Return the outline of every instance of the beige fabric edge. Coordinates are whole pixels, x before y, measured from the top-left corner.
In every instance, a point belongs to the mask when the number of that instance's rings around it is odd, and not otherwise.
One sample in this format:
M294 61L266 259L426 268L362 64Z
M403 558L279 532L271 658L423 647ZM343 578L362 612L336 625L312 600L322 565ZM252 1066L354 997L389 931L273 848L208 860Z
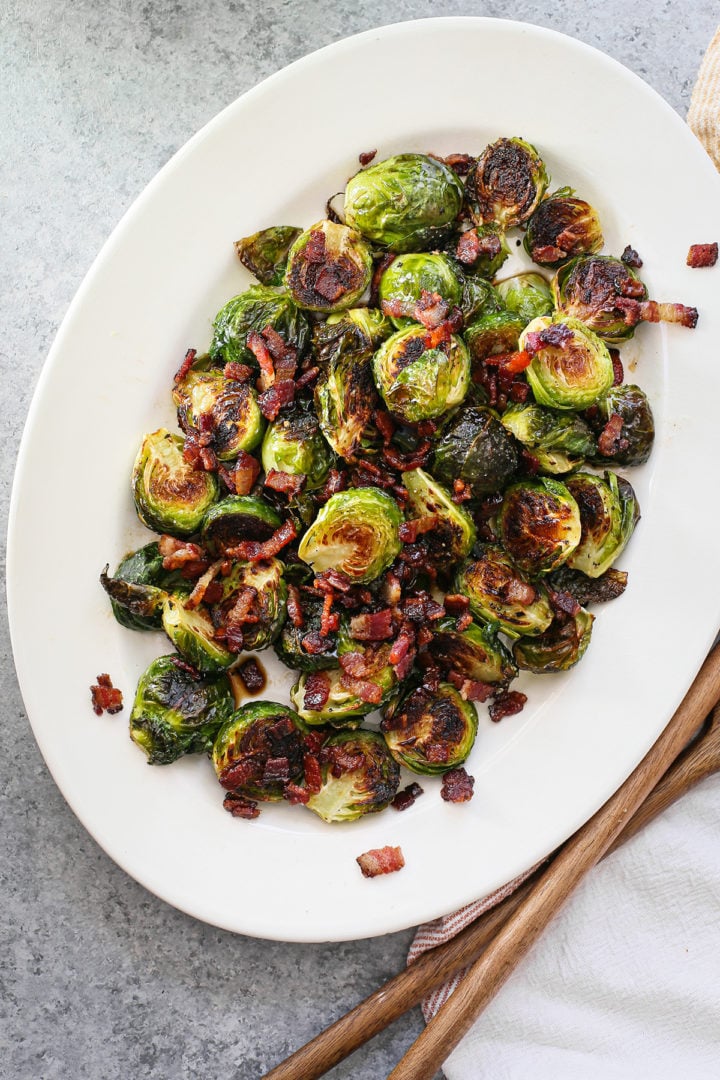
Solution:
M703 144L718 170L720 170L720 29L718 29L704 56L692 95L687 121L692 131Z

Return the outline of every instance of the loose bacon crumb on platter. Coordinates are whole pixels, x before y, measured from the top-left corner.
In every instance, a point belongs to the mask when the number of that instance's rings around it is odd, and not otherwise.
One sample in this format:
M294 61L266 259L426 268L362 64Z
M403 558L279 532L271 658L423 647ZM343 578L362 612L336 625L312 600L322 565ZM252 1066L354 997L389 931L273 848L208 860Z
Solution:
M106 672L97 676L97 685L91 685L90 690L93 710L99 717L104 711L113 716L123 709L123 698L122 691L114 687L111 678Z
M413 805L417 798L424 794L424 790L417 782L413 782L396 794L390 805L397 811L404 811Z
M638 269L643 266L643 261L636 250L629 245L627 245L621 256L621 261L630 268Z
M473 797L474 777L470 776L462 766L448 771L442 777L441 797L444 801L456 803L467 802Z
M373 149L359 154L358 157L359 162L362 167L366 166L373 160L377 153L377 149Z
M689 249L686 261L687 265L692 268L700 268L713 266L717 263L718 257L718 243L715 242L707 244L698 244L692 245Z
M260 666L256 660L252 657L247 660L239 667L238 672L240 678L249 694L257 694L265 687L265 676Z
M523 708L527 700L527 696L523 693L518 691L504 691L497 695L489 707L489 713L490 719L494 722L498 722L504 718L519 713Z
M231 792L226 795L223 801L223 807L235 817L251 820L256 819L260 814L260 809L257 802L240 795Z
M364 877L369 878L398 871L404 867L405 861L400 847L387 846L380 849L372 849L356 858L356 860Z

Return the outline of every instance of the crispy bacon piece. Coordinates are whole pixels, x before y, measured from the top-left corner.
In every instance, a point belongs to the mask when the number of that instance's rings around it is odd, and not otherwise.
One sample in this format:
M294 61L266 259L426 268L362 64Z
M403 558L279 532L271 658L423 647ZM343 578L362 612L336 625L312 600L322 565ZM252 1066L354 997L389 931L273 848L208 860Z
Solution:
M283 756L275 758L268 758L264 763L262 779L264 783L287 783L290 778L290 762L288 757Z
M432 531L437 528L439 521L438 515L431 514L423 517L404 522L399 526L399 538L404 543L415 543L419 535Z
M174 377L174 382L176 383L182 380L191 368L197 354L197 349L187 349L183 362Z
M454 308L447 319L435 327L429 329L422 339L426 349L434 349L450 342L452 335L461 329L463 320L462 312L458 308Z
M534 353L526 349L508 353L498 354L485 358L484 363L491 366L497 366L501 375L507 376L519 374L529 366L532 360ZM534 335L539 338L540 334Z
M636 250L629 245L627 245L621 256L621 260L626 266L637 269L641 268L643 264L643 261Z
M295 386L297 393L316 380L320 372L320 368L317 366L313 366L304 371L295 381Z
M581 610L581 606L577 600L568 592L564 590L555 590L548 587L548 598L553 609L556 613L573 617Z
M502 246L499 236L494 233L479 237L477 229L473 228L462 233L456 247L456 256L460 262L467 266L473 266L481 256L486 256L491 259L500 254Z
M218 574L223 564L223 560L218 560L210 566L198 580L191 592L184 602L183 606L187 609L192 610L196 609L205 598L208 588L214 579Z
M468 611L457 617L456 624L456 628L459 633L461 633L465 630L472 624L473 620L472 616Z
M316 793L320 791L322 786L322 775L320 763L316 754L310 753L306 753L303 758L304 783L306 790L310 793Z
M462 766L448 771L443 775L441 791L441 796L444 801L457 803L469 801L473 797L474 777L470 776Z
M346 478L343 473L335 469L330 469L329 473L323 486L316 494L318 502L323 503L327 502L333 495L344 489L346 485Z
M334 647L333 641L329 638L323 636L317 631L311 631L302 638L301 645L304 651L311 655L320 655L331 651Z
M611 457L624 450L629 446L629 440L622 435L623 423L622 417L618 413L613 413L609 418L598 438L598 450L601 455L607 457Z
M688 328L694 328L698 321L698 312L696 308L677 303L661 303L651 300L641 301L623 296L613 297L612 307L624 313L625 325L634 326L642 321L656 323L661 321L680 324Z
M265 676L259 664L254 658L251 657L239 667L238 672L240 678L249 694L256 694L262 691L265 685Z
M211 563L204 549L199 545L162 534L158 543L159 552L163 557L163 568L170 571L180 570L183 575L189 579L199 578L205 571Z
M275 420L283 407L293 401L295 396L296 385L293 380L284 380L276 382L258 396L258 404L264 417L271 422Z
M490 719L494 722L498 722L505 717L519 713L523 708L527 700L527 696L523 693L518 691L502 691L500 694L496 695L495 699L489 707L489 713Z
M324 598L320 624L320 632L323 638L338 630L339 626L339 614L331 612L335 597L332 592L327 592Z
M392 468L402 472L413 470L426 464L432 449L432 443L424 438L409 455L404 455L393 445L384 446L382 452L383 460ZM392 481L388 483L383 483L383 487L393 487Z
M463 700L484 702L496 691L497 687L478 680L472 680L468 679L458 672L454 670L450 670L447 674L448 681L457 688Z
M272 326L268 325L263 329L261 333L273 362L274 376L274 381L279 382L293 378L297 368L297 351L293 346L288 344Z
M426 290L421 290L420 298L415 306L414 313L415 319L429 330L435 329L448 319L449 306L439 293Z
M235 594L236 599L233 605L225 616L225 624L223 628L225 632L225 643L229 651L238 653L242 651L244 642L243 627L247 624L256 624L259 618L253 612L258 596L257 590L251 586L241 586Z
M295 784L291 782L286 784L284 788L283 797L288 801L290 805L307 804L311 796L311 792L304 787Z
M404 867L405 863L403 854L400 847L387 846L380 849L372 849L356 858L356 860L364 877L369 878L398 871Z
M343 654L338 658L340 666L349 677L355 679L363 679L370 673L371 669L364 654L358 651L353 651Z
M242 383L246 383L250 381L253 373L253 369L247 365L232 361L225 364L223 373L226 378L232 381L236 381Z
M373 160L377 153L377 148L366 152L361 152L358 157L359 162L362 167L366 166Z
M304 624L304 619L300 599L300 594L296 585L292 584L288 584L287 589L287 598L286 607L288 617L292 625L296 628L301 628Z
M320 711L328 701L330 692L330 680L325 672L316 672L310 673L306 681L304 693L304 708L310 711Z
M275 372L271 355L264 337L256 331L251 331L247 337L247 346L257 360L260 370L260 375L258 380L259 390L264 391L273 386L275 379Z
M238 794L231 792L225 796L223 803L223 807L235 817L251 820L256 819L260 813L260 809L258 805L255 801Z
M624 381L624 370L623 365L619 351L610 347L609 352L613 369L613 385L616 386L621 385Z
M376 426L383 439L385 447L389 444L396 430L395 423L389 413L384 410L377 409L374 414L373 418Z
M353 638L362 641L372 641L377 642L387 640L393 637L394 632L393 625L393 613L390 607L376 612L357 615L350 620L350 633Z
M461 594L446 594L443 601L443 605L446 611L450 615L460 615L467 611L469 607L469 599L465 596Z
M347 672L343 671L341 678L341 684L343 688L354 694L368 704L378 705L382 702L383 692L381 686L374 682L367 679L351 677Z
M323 592L333 591L348 592L352 587L352 581L341 571L331 569L321 573L315 577L315 586Z
M563 322L552 324L538 332L531 332L526 335L525 350L531 358L544 347L566 348L573 338L573 331Z
M413 805L417 798L424 794L424 790L417 782L413 782L396 794L390 805L397 811L404 811Z
M267 541L243 541L234 547L227 549L226 555L230 558L254 562L272 558L276 555L297 536L296 525L289 519L281 525Z
M274 469L270 469L265 478L264 486L273 490L286 494L290 500L295 497L301 492L306 480L306 476L302 474L295 475Z
M236 460L231 470L222 465L218 468L220 475L228 490L239 495L245 495L249 494L257 481L260 473L260 462L250 454L240 450Z
M455 503L460 504L472 498L472 491L461 479L457 478L453 481L453 490L452 499Z
M698 268L714 266L717 262L718 258L718 242L691 245L688 252L686 263L689 267Z
M97 676L97 685L92 685L90 688L93 711L99 716L104 712L113 715L121 711L123 707L123 692L113 686L111 678L106 672Z

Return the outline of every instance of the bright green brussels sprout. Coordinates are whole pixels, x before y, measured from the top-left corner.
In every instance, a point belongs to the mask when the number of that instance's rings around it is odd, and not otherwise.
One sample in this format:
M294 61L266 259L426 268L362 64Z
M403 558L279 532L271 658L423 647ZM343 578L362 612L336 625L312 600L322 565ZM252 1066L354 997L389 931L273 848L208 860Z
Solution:
M582 533L579 543L567 560L567 565L593 578L601 576L621 554L630 538L640 515L639 506L632 487L628 481L608 471L603 478L591 473L577 473L567 478L565 482L579 508Z
M288 408L283 410L275 421L268 426L263 440L261 454L262 464L266 473L275 470L293 475L304 475L306 479L305 488L311 490L322 485L333 462L332 452L322 434L316 417L312 411L298 401Z
M255 391L249 384L226 378L220 370L209 368L207 357L195 363L185 375L176 380L172 394L177 410L179 427L187 434L201 432L210 438L208 444L221 462L234 459L240 451L251 451L260 444L265 426L265 421L259 407Z
M358 233L345 225L326 220L314 225L299 236L290 248L285 277L285 283L296 304L303 309L327 313L351 308L360 298L370 284L373 268L370 249Z
M113 577L107 575L108 566L101 574L100 581L111 600L111 606L116 620L125 628L142 631L162 628L162 608L167 592L183 596L191 591L193 584L178 571L166 571L163 566L163 557L160 553L157 542L151 542L137 551L129 554L122 559Z
M537 462L540 471L544 473L559 474L567 473L597 452L596 440L588 424L578 414L567 412L557 412L531 402L521 404L510 404L501 415L501 422L531 453Z
M161 656L152 662L139 680L130 719L130 734L132 739L146 754L150 764L168 764L187 753L210 753L216 734L233 710L234 702L229 681L225 675L215 679L199 677L184 668L176 656Z
M252 609L252 619L242 623L242 648L249 651L259 651L271 645L279 635L286 615L287 588L283 575L283 564L275 558L256 562L235 562L228 576L219 579L223 589L221 600L212 606L212 613L222 624L226 623L239 599L251 589L256 593Z
M498 294L509 311L519 316L526 324L536 318L551 313L554 307L551 287L548 281L539 274L532 271L515 275L497 284L496 289Z
M626 312L617 299L645 301L648 295L646 288L634 271L618 259L609 256L581 255L572 259L557 270L552 281L552 286L555 303L559 316L570 316L579 320L606 342L612 344L619 343L633 336L635 325L626 321Z
M599 217L594 208L585 201L574 196L572 189L563 188L545 198L530 217L524 239L524 246L533 261L542 265L555 266L571 257L596 252L602 248L604 241Z
M400 777L399 768L389 752L383 738L375 732L363 730L340 732L330 737L323 747L322 786L319 792L313 794L305 805L328 823L353 821L367 814L381 811L389 805L398 790Z
M517 471L520 457L515 443L492 410L478 406L463 408L443 430L436 447L431 472L450 488L455 480L461 480L475 498L502 490Z
M149 529L179 537L187 537L199 531L206 512L219 496L218 482L213 473L194 469L183 457L183 439L162 428L144 438L133 467L132 487L137 516Z
M422 325L413 325L396 333L381 345L374 358L373 372L376 385L390 412L405 424L413 424L442 415L463 401L470 384L470 359L463 340L455 335L435 346L427 344L428 332Z
M506 490L498 516L498 530L504 546L516 564L530 575L547 573L567 561L580 542L581 525L579 508L568 487L556 480L542 477L535 480L526 480L513 484Z
M647 397L641 388L632 384L612 386L606 396L597 403L601 421L605 423L614 415L618 415L623 420L619 443L613 447L612 461L623 466L633 466L642 464L649 459L654 440L655 430L653 413ZM607 458L595 454L594 459L596 463L605 463Z
M472 749L478 731L478 715L474 705L464 700L456 689L449 683L440 683L437 691L431 692L424 687L413 690L404 700L401 705L381 722L381 729L393 758L401 765L416 773L430 775L436 775L463 764Z
M384 327L393 325L381 315L382 323L366 309L368 315L364 319L357 316L358 309L353 309L335 321L333 316L316 329L316 343L321 372L315 386L314 397L316 413L323 435L336 454L348 461L354 461L359 451L369 452L380 439L371 421L379 402L372 375L372 361L375 345L386 336Z
M503 310L503 304L496 289L481 276L466 274L463 278L463 289L460 305L466 326L486 315L496 313Z
M249 702L231 714L218 733L212 751L212 760L219 782L225 789L254 800L275 801L283 798L286 782L299 783L303 777L304 734L307 730L298 715L286 706L273 702ZM284 766L281 779L279 775L281 762Z
M214 504L206 514L202 525L201 542L211 555L216 556L223 555L229 549L246 540L265 541L282 525L281 519L277 512L261 497L248 495L243 496L231 495Z
M437 521L432 530L424 535L431 554L443 566L447 566L463 559L468 555L475 541L476 531L472 518L464 509L453 501L449 493L432 477L421 468L403 472L403 483L408 493L406 516L410 518L436 517Z
M360 171L348 182L345 193L344 210L346 223L376 244L399 253L429 250L440 243L462 207L463 187L453 170L437 159L422 154L406 153L380 161Z
M162 625L166 633L181 656L200 672L210 674L221 673L230 667L237 659L237 655L225 648L221 641L215 638L215 627L207 609L203 604L196 608L186 608L181 598L167 596L163 604Z
M526 638L516 642L513 647L513 655L519 667L537 674L552 673L569 669L582 658L590 642L594 616L581 608L575 616L563 621L557 621L541 636L530 639Z
M522 317L512 311L499 311L486 313L465 328L464 337L474 366L481 363L488 357L512 352L518 349L518 340L526 323Z
M611 357L605 343L582 322L574 317L556 315L536 318L525 329L519 339L519 349L527 349L533 344L531 361L526 370L527 379L536 400L539 404L559 409L580 410L588 408L605 395L613 383L614 375Z
M416 322L413 312L423 292L439 295L451 308L460 306L463 292L463 284L454 265L448 257L439 253L403 254L394 259L381 276L379 286L379 297L383 311L390 317L396 328L401 329Z
M516 676L517 670L508 651L498 638L496 626L471 624L463 631L458 631L455 618L446 618L433 625L434 635L428 647L431 654L445 670L456 672L468 680L491 684L507 684Z
M488 545L483 547L479 557L466 563L459 570L455 579L455 589L469 598L471 610L476 617L496 627L510 637L527 636L537 636L548 628L554 616L545 587L540 583L531 584L505 551L498 545Z
M253 352L246 346L249 332L260 333L268 327L274 329L287 344L296 348L299 357L305 352L310 340L310 326L307 315L299 309L285 288L261 285L251 287L226 303L214 320L212 341L209 354L212 360L223 363L236 362L257 367L257 362Z
M549 181L545 165L532 145L519 138L502 138L487 147L468 175L466 188L472 216L476 224L497 223L503 230L521 224L529 218L542 198Z
M301 626L296 626L289 617L284 623L280 635L275 641L273 647L278 658L291 670L309 673L337 667L337 632L321 635L321 618L323 607L323 601L304 594L299 594L303 622Z
M311 566L316 574L332 569L344 573L352 582L369 582L378 577L393 561L401 549L398 530L403 518L394 498L379 489L367 487L347 490L334 494L320 510L317 517L303 537L298 550L299 558Z
M302 229L288 226L275 226L263 230L235 242L236 252L243 265L265 286L279 285L283 282L288 253L293 243L302 234Z

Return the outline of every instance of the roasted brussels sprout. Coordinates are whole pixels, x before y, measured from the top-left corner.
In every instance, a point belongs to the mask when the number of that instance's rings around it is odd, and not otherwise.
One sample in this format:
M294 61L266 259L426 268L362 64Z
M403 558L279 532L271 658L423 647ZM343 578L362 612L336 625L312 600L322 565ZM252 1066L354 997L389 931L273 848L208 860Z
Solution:
M540 201L547 187L549 179L543 162L532 145L519 138L502 138L487 147L469 174L467 181L467 192L472 216L476 224L496 223L503 229L518 225L528 220Z
M457 479L464 484L475 498L502 490L517 471L519 460L518 450L513 439L490 409L472 406L462 409L444 429L440 437L435 451L431 470L433 475L450 487Z
M602 248L604 240L598 214L589 203L574 196L572 189L563 188L545 198L537 207L529 219L523 245L533 261L541 265L555 266L570 257L597 252Z
M485 314L465 328L464 337L474 366L480 364L488 357L513 352L518 348L518 340L526 323L522 317L512 311L498 311Z
M526 324L534 319L551 313L554 305L550 283L538 273L526 272L508 278L497 284L496 289L499 296L509 311L519 316Z
M471 610L476 617L494 626L513 639L519 636L537 636L548 628L554 616L545 587L540 583L531 584L505 551L497 545L486 545L478 557L461 567L455 578L455 586L458 592L468 597Z
M226 497L213 505L205 516L202 526L201 539L203 545L212 556L221 555L245 540L265 541L281 526L281 519L277 512L262 498L257 496L234 496Z
M547 573L567 561L580 542L581 525L579 508L567 486L551 478L541 478L533 481L527 480L513 484L505 492L498 518L498 530L504 546L516 564L530 575Z
M654 419L651 407L646 395L640 387L629 384L611 387L606 396L597 403L601 419L605 423L615 415L621 417L622 423L619 441L613 445L612 460L620 466L633 466L642 464L649 459L653 444L655 432ZM598 463L607 461L607 456L595 455L594 460Z
M164 600L162 620L164 630L181 656L200 672L210 674L222 673L236 661L237 656L224 647L221 641L215 638L215 627L208 611L203 605L196 608L188 608L184 606L182 599L169 596Z
M588 424L575 413L554 411L533 403L509 405L502 414L501 421L514 437L530 451L542 473L563 474L569 472L597 452L596 440Z
M532 359L526 370L527 379L536 400L539 404L559 409L580 410L588 408L604 396L613 384L614 375L611 357L605 343L582 322L574 317L557 315L535 319L524 330L519 339L519 349L532 350Z
M627 586L628 574L624 571L609 569L599 577L592 579L582 572L569 568L566 563L547 577L547 585L554 590L567 593L583 607L597 603L606 603L622 595Z
M451 308L460 306L463 293L463 284L454 265L448 257L439 253L400 254L381 275L379 286L379 298L384 312L390 317L396 328L401 329L415 322L413 311L420 300L423 292L437 294Z
M265 422L259 407L255 391L249 384L226 378L220 370L211 368L207 357L192 366L187 373L176 380L172 396L177 409L178 423L185 434L202 433L208 440L207 444L221 462L234 459L241 450L252 451L262 440Z
M434 625L434 636L428 647L431 654L446 671L455 671L466 679L489 684L507 684L516 676L517 670L506 648L497 637L497 626L479 625L473 622L464 630L458 631L455 618L445 618Z
M538 637L519 640L513 645L513 655L519 667L537 674L552 673L569 669L582 658L590 642L594 616L581 608L577 614L565 620L554 622L550 628Z
M220 579L223 590L222 597L212 608L213 620L225 624L233 621L234 610L239 601L245 603L249 590L253 592L252 618L242 622L242 648L251 651L259 651L271 645L279 635L286 615L287 588L283 574L283 564L276 559L269 559L250 563L235 562L228 576Z
M620 260L610 256L589 255L575 257L558 269L553 277L552 286L556 307L560 316L571 316L579 320L607 343L619 343L633 336L635 326L626 320L626 312L622 303L623 299L642 301L647 300L647 289L634 271Z
M463 286L460 306L466 327L484 316L503 310L503 303L497 291L490 283L478 275L463 275Z
M300 718L289 707L273 702L249 702L231 714L218 733L212 751L213 764L220 783L225 789L254 800L275 801L282 799L287 782L298 783L303 777L304 733L306 729Z
M284 282L299 308L326 313L351 308L360 298L370 284L373 266L370 250L358 232L345 225L325 220L314 225L299 236L290 248Z
M213 323L213 337L209 354L212 360L223 363L234 362L257 366L255 356L246 345L249 332L259 333L269 327L276 331L287 344L295 348L301 357L310 342L310 326L307 315L299 309L285 288L257 285L231 299L218 313Z
M337 632L331 632L325 635L321 634L321 618L323 607L323 601L310 596L298 594L302 624L297 626L289 617L285 620L280 634L273 646L276 654L281 661L293 671L312 672L337 667Z
M567 560L567 565L573 569L581 571L591 578L599 577L610 567L623 551L633 532L640 515L639 506L632 487L628 481L608 471L603 478L591 473L577 473L566 479L565 483L579 507L582 534L578 545Z
M379 313L374 313L367 309L353 309L335 321L333 316L317 330L316 341L321 370L314 392L314 400L319 424L325 438L336 454L348 461L354 461L359 450L369 451L379 439L372 423L373 413L379 402L372 375L372 360L375 346L387 336L385 328L393 325ZM359 315L362 310L368 313L364 316Z
M125 628L142 631L162 628L162 608L167 593L182 595L191 592L192 584L178 571L166 571L163 566L163 557L160 553L157 542L153 542L124 557L112 578L107 575L107 567L99 579L110 598L112 610L117 621Z
M361 337L366 344L374 350L377 346L394 332L394 326L391 320L384 315L380 309L368 307L358 307L330 315L323 324L319 324L315 329L317 343L321 361L327 363L327 345L332 346L339 334L348 330Z
M453 170L437 159L422 154L406 153L380 161L360 171L348 182L345 193L344 212L347 224L378 245L399 253L422 251L438 246L461 209L463 198L463 187Z
M347 677L341 668L320 670L311 674L305 671L290 692L290 699L303 721L309 725L326 725L356 728L364 717L392 699L397 689L397 680L392 665L387 661L391 646L387 644L369 647L355 643L357 647L353 651L361 652L366 662L368 674L363 677L365 681L374 683L379 689L376 700L369 701L360 696L354 686L354 680ZM346 651L351 645L347 638L344 643Z
M199 677L186 669L176 656L161 656L152 662L139 680L130 719L130 734L132 739L146 754L150 764L169 764L184 754L200 752L210 753L216 734L233 710L233 697L229 681L225 675L215 679Z
M391 496L376 488L366 487L343 491L333 495L320 510L317 517L303 537L298 549L299 558L311 565L316 574L332 569L343 573L354 582L369 582L378 577L394 560L401 548L398 532L402 516L397 504Z
M404 423L412 425L441 415L462 402L468 390L470 382L470 359L463 340L455 335L437 345L428 344L429 333L422 325L413 325L394 334L381 345L374 358L373 372L376 385L390 412Z
M263 440L261 456L263 467L267 474L271 469L294 475L306 476L305 488L311 490L322 485L332 464L333 455L321 432L316 415L301 403L297 402L282 412L275 421L268 426Z
M440 683L436 692L430 692L424 686L414 690L391 715L382 720L381 729L390 752L397 762L415 773L431 775L440 774L463 763L472 749L478 731L478 715L474 705L464 700L450 683Z
M407 517L420 518L432 516L437 519L432 529L424 535L429 549L435 560L445 567L463 559L468 555L475 541L476 529L471 517L462 507L453 502L448 492L426 472L419 468L403 472L403 483L408 492L406 511Z
M313 794L305 805L328 823L353 821L366 814L380 811L387 807L397 792L400 778L399 769L381 736L374 732L362 730L353 732L340 732L330 737L323 747L322 786L319 792Z
M488 279L493 280L509 256L510 250L503 228L495 224L478 225L452 237L452 251L462 264L466 273Z
M142 523L153 530L179 537L186 537L198 532L208 508L217 500L219 493L218 482L214 474L195 469L183 459L183 439L162 428L145 437L133 466L132 487L136 510Z
M282 285L288 253L293 243L302 233L302 229L288 226L275 226L260 231L235 242L236 252L241 262L263 285L270 286Z

